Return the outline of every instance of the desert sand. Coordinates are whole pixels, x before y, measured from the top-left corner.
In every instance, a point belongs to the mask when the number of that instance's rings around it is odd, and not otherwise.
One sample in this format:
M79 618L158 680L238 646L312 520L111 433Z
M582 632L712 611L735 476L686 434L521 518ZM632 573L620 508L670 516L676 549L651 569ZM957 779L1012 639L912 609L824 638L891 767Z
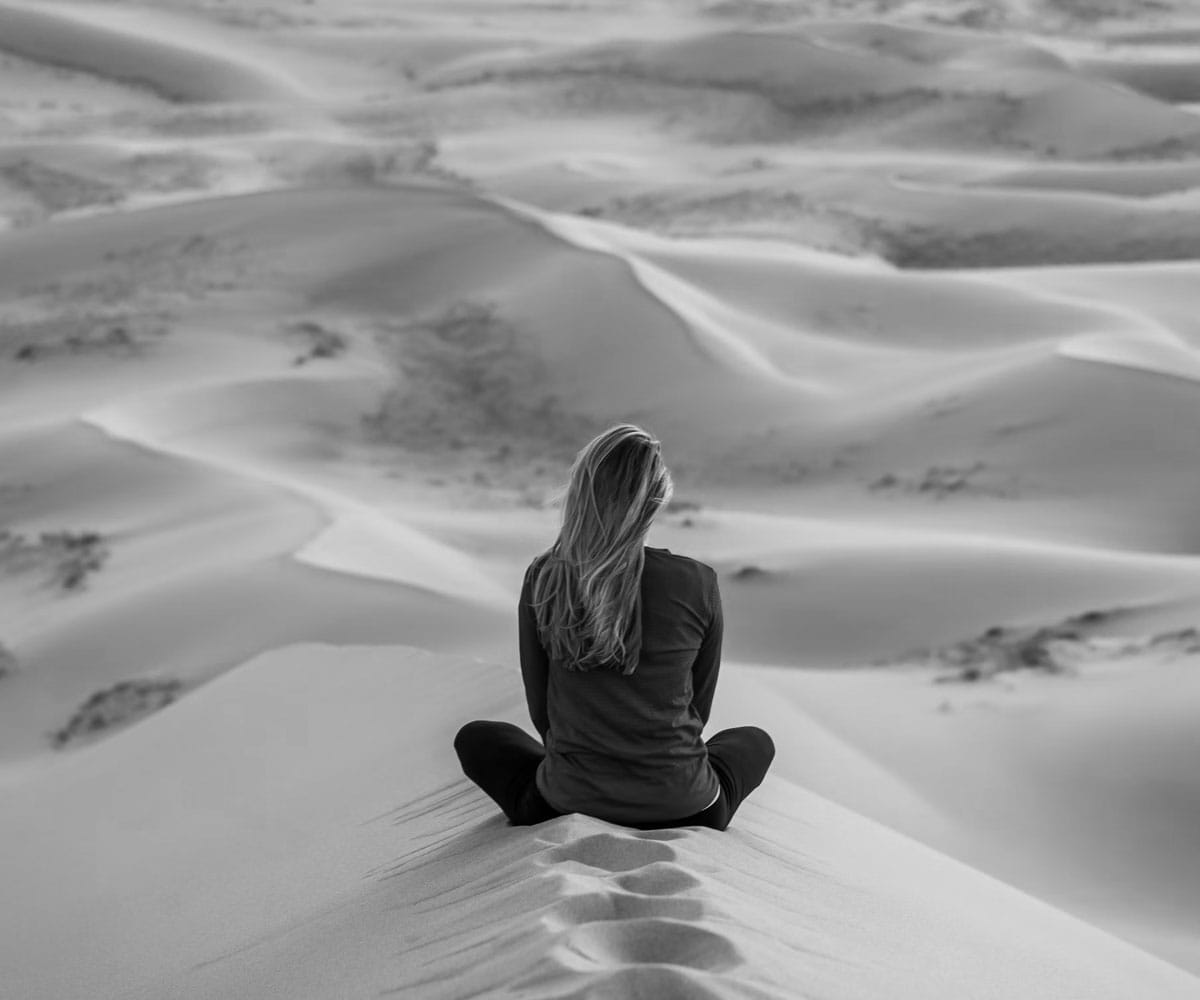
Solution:
M521 2L514 0L0 1L0 995L18 1000L145 997L954 998L1194 1000L1200 989L1200 23L1185 0L813 0ZM648 540L717 567L726 611L725 655L711 728L758 723L777 740L776 765L727 830L631 831L579 815L514 829L458 770L450 740L469 718L528 722L516 662L515 600L524 567L557 530L552 498L576 449L603 427L629 419L660 436L678 488Z

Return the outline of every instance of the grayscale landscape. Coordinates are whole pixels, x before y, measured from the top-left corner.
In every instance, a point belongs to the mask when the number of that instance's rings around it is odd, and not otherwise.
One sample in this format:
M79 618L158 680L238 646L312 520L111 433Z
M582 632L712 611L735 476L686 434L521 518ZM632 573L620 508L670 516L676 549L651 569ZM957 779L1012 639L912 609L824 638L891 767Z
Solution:
M7 1000L465 998L720 1000L1196 1000L1200 986L1200 6L1187 0L365 0L0 0L0 992ZM724 661L711 726L763 725L779 748L771 773L728 830L636 831L577 814L518 829L461 772L450 741L468 718L529 724L517 662L516 603L524 569L558 530L553 498L577 449L605 427L628 420L658 436L677 488L648 541L715 566L725 607Z

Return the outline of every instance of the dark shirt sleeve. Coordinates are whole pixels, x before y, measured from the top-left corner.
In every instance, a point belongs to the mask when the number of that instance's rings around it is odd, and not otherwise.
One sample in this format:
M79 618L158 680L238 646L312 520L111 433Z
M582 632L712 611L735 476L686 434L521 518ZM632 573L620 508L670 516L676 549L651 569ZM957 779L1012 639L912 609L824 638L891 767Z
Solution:
M544 742L549 726L547 705L548 657L539 639L532 604L531 571L527 571L523 584L518 609L520 663L527 704L532 723Z
M710 606L710 618L708 627L693 664L693 704L703 724L707 724L711 710L719 672L723 634L723 616L721 600L717 579L714 572L711 583Z

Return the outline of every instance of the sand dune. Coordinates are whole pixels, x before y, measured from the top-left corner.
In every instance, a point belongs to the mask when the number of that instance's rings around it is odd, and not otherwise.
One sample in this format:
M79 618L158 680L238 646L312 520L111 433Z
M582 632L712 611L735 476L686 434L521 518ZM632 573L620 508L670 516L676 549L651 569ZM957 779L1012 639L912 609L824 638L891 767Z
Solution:
M1156 61L1140 63L1125 59L1102 60L1089 59L1079 62L1080 68L1090 74L1117 82L1139 92L1169 103L1187 103L1200 101L1200 62L1183 60L1175 61Z
M877 168L868 174L781 169L762 176L724 178L714 183L680 185L619 196L588 211L624 224L633 220L671 235L749 235L798 242L841 253L877 255L905 269L996 267L1191 259L1195 251L1195 209L1187 196L1177 201L1121 198L1124 189L1141 190L1164 182L1180 192L1190 190L1190 177L1105 170L1091 175L1078 188L1071 183L1078 174L1012 171L1019 181L1009 185L1002 174L996 190L987 178L971 177L967 183L924 175L921 166L904 163L887 177ZM801 199L794 192L799 181L806 193Z
M894 131L897 143L911 143L915 135L928 144L966 141L976 149L984 144L1035 150L1057 156L1091 157L1103 154L1149 152L1165 144L1194 146L1200 135L1193 116L1156 99L1061 70L1050 55L1030 60L1020 46L997 47L991 39L931 40L912 46L911 33L873 31L809 36L803 32L752 31L703 33L682 41L602 44L562 53L473 57L466 66L450 64L425 76L424 85L438 89L489 85L496 80L567 86L576 78L601 77L617 89L595 88L596 106L619 108L618 88L661 87L728 91L758 100L771 113L766 126L801 141L813 134L827 141L866 131L865 139L875 147L900 117L906 128ZM949 111L929 122L930 107ZM743 140L753 141L754 117Z
M969 990L981 996L1124 996L1142 989L1164 998L1190 996L1195 979L952 861L779 779L768 783L736 832L663 831L638 834L584 818L567 817L534 830L506 829L468 789L437 748L463 710L515 715L518 702L507 671L393 647L361 649L314 646L285 649L248 663L130 731L41 774L38 783L6 792L13 807L4 813L6 883L26 896L77 901L50 924L49 909L24 914L0 935L11 988L72 993L84 979L96 994L152 995L175 982L193 996L292 994L317 997L367 989L436 997L514 988L533 996L623 996L647 989L660 996L792 996L798 977L818 993L867 998L885 989L918 998L933 990ZM115 769L126 775L96 820L96 790ZM47 848L59 844L57 873L24 862ZM399 795L392 777L401 746L411 778ZM94 831L85 853L66 831L77 821ZM395 704L399 714L377 712L374 704ZM50 975L39 958L57 953ZM405 699L414 688L425 695L419 705ZM79 905L95 891L105 900Z
M1194 823L1195 798L1187 775L1192 729L1185 706L1194 699L1194 671L1181 648L1131 618L1115 614L1081 645L1055 639L1049 646L1062 674L1039 681L1018 671L997 674L994 683L953 682L916 685L896 672L791 674L770 680L792 690L790 697L837 735L903 777L915 795L944 805L936 823L918 812L879 807L880 800L844 781L816 779L821 792L870 815L884 817L909 833L972 861L989 854L996 872L1017 886L1049 886L1075 910L1141 941L1184 965L1195 962L1195 938L1182 928L1193 926L1195 885L1189 873L1196 839L1179 833ZM915 655L910 667L952 676L955 667L935 653L927 660ZM891 693L884 699L853 698L849 692L884 687ZM1127 727L1121 720L1131 697L1139 704L1139 721ZM952 785L971 790L952 805L942 791ZM927 720L917 733L910 726L914 712ZM1136 789L1129 798L1113 796L1117 788ZM1051 623L1049 613L1032 620Z
M7 2L0 6L0 48L38 62L80 70L108 79L145 86L168 100L187 103L221 101L265 101L297 96L295 86L249 62L232 59L220 53L104 26L65 7L52 10Z
M298 996L765 997L1193 997L1200 968L1195 701L1198 496L1195 21L1158 3L859 3L374 4L20 3L0 7L0 877L0 968L14 997ZM712 725L764 724L780 747L772 774L727 831L626 831L582 816L513 830L457 771L450 737L470 717L526 722L515 664L514 600L524 566L556 530L548 499L579 444L617 419L642 422L661 437L679 485L649 540L716 566L726 607L726 660Z
M17 436L4 451L5 484L26 486L4 504L6 521L24 525L27 533L81 528L102 533L111 552L99 586L93 579L80 594L57 594L42 582L47 569L34 566L5 580L5 611L0 627L20 669L6 680L0 753L5 759L38 753L45 741L89 695L128 678L149 674L193 683L206 680L287 636L302 620L309 636L348 639L372 634L384 642L422 632L431 643L473 604L472 618L495 629L507 626L508 614L474 596L485 586L477 577L449 603L426 572L399 606L390 589L361 579L364 575L411 582L413 556L430 544L397 524L391 525L392 548L383 548L377 536L369 553L374 572L367 574L351 548L339 549L340 562L304 549L351 520L346 512L326 510L311 498L217 465L104 438L95 430L79 427ZM304 564L350 566L354 576L327 578Z

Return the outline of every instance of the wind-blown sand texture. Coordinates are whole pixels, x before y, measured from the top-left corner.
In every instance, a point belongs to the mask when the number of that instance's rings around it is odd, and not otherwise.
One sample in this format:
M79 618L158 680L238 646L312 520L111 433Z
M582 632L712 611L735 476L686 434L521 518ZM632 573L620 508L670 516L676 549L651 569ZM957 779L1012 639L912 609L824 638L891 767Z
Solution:
M1102 998L1193 999L1200 990L1200 187L1200 18L1183 2L550 2L320 0L0 3L0 992L13 998L206 997ZM728 830L630 831L577 815L513 829L459 772L450 743L460 723L481 716L527 724L515 661L515 598L525 563L553 538L558 513L547 503L576 447L620 419L660 435L679 485L649 540L716 566L726 606L726 655L711 728L757 722L777 739L777 764Z

